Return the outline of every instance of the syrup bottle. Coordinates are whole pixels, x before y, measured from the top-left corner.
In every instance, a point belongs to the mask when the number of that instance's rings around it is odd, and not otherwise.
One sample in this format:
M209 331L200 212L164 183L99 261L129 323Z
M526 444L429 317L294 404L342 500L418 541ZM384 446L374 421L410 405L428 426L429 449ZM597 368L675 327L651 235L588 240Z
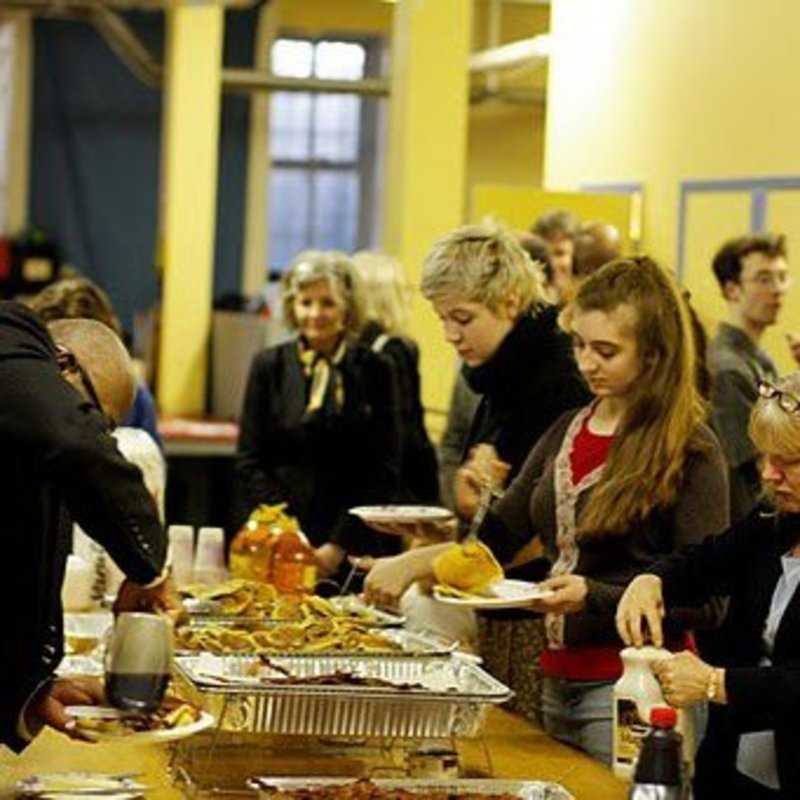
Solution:
M316 560L313 549L297 530L285 530L278 538L273 550L272 581L280 593L313 593L316 584L317 572Z

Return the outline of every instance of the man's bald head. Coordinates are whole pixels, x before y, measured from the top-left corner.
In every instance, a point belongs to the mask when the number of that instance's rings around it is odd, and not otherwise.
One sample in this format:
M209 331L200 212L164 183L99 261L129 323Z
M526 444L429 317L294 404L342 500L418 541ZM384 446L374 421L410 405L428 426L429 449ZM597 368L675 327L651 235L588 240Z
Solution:
M118 424L125 418L133 402L135 391L135 380L131 360L119 337L103 323L88 319L63 319L48 323L48 329L55 342L72 352L88 375L95 389L103 411ZM80 382L70 381L81 391Z

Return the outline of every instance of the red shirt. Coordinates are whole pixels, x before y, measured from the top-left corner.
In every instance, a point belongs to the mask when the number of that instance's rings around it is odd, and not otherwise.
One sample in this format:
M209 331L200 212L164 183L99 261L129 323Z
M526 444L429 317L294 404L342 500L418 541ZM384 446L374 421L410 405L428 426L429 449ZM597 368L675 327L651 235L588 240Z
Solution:
M589 425L592 415L591 413L585 420L574 440L570 458L573 483L577 484L587 475L606 461L609 450L614 439L614 435L599 435L590 431Z
M612 645L600 645L556 650L546 649L541 656L541 667L545 675L571 680L588 680L605 681L616 680L622 675L622 666L619 654L620 648ZM573 483L577 484L586 476L606 462L609 450L614 439L613 435L601 435L593 433L589 428L590 414L585 420L575 438L570 456Z

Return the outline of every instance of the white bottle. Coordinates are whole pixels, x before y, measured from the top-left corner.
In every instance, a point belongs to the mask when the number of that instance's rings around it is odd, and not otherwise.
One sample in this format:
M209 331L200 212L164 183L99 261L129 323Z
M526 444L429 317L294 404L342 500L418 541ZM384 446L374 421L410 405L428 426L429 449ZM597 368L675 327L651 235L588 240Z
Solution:
M617 777L624 780L632 780L643 738L649 731L650 710L654 707L667 705L660 686L651 669L652 662L671 658L673 653L661 648L648 646L640 648L629 647L621 651L624 673L614 686L613 701L613 745L612 768ZM683 761L688 775L692 774L695 745L693 718L685 709L679 709L676 729L683 738Z

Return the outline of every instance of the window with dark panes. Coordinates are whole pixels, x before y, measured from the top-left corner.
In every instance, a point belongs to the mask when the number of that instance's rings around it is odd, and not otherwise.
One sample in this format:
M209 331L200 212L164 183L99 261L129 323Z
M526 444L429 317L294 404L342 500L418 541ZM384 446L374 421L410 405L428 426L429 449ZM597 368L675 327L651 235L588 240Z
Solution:
M314 92L276 92L271 96L270 119L270 159L268 218L270 268L282 271L300 250L310 248L351 251L371 245L373 234L372 204L376 155L377 101L357 95ZM284 37L274 41L271 54L272 70L277 76L345 80L359 80L369 74L375 43L329 39L313 40Z

